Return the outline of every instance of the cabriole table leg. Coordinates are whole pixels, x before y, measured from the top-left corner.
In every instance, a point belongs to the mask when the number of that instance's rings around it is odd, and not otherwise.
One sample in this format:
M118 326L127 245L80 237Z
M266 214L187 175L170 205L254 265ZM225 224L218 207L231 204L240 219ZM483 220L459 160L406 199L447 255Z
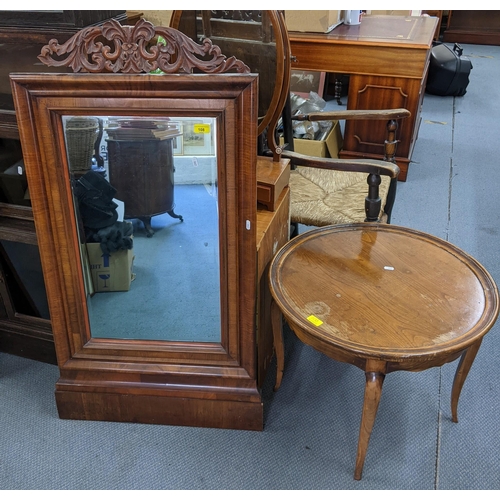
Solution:
M458 422L457 413L458 401L464 383L472 365L480 346L482 342L482 338L481 338L473 344L466 350L465 350L460 359L455 375L452 390L451 403L452 417L452 421L456 423Z
M385 378L386 363L381 361L373 360L368 360L366 364L365 372L366 381L364 399L358 444L354 479L359 480L361 479L363 467L369 442L380 400L383 382Z

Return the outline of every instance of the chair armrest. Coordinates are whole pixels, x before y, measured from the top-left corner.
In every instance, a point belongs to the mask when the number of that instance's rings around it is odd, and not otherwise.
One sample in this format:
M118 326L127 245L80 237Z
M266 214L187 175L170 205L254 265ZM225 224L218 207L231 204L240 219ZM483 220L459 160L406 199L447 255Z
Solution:
M352 159L348 160L344 159L328 158L313 157L301 154L293 151L283 150L281 154L282 158L290 159L292 165L327 169L331 170L346 171L388 176L391 178L397 178L400 172L400 168L394 163L381 160L361 159Z
M411 112L403 108L399 108L395 109L369 110L343 110L337 111L315 112L307 114L298 114L292 116L292 120L306 121L338 120L392 120L406 118L411 116Z

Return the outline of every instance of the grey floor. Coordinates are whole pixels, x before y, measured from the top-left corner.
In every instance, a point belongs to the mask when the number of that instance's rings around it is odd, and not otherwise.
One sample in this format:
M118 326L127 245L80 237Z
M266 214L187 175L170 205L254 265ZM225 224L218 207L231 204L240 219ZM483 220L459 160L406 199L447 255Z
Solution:
M238 431L132 424L70 421L58 420L53 393L58 374L57 367L0 353L0 489L166 489L187 489L448 490L500 490L500 373L497 369L500 344L500 322L487 334L460 397L458 424L451 423L450 394L456 363L418 373L393 373L387 376L361 482L352 479L365 375L357 368L333 361L297 341L289 332L286 338L286 371L281 389L273 394L270 379L264 388L265 427L263 432ZM462 98L425 96L419 137L406 183L400 183L392 223L426 231L455 243L479 260L500 284L500 214L495 208L500 194L499 152L500 130L500 47L463 45L474 66L467 94Z

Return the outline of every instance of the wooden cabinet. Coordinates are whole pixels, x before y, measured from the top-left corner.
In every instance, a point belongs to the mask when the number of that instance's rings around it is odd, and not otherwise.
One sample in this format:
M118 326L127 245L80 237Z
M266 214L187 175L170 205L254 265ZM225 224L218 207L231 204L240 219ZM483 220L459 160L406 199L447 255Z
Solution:
M0 10L0 26L18 30L27 29L31 36L35 29L55 30L58 34L66 32L74 34L77 31L84 27L96 24L105 20L113 18L118 19L125 19L126 15L124 10L100 10L96 11L90 10L84 10L80 11L72 10L40 10L36 11L16 10Z
M182 216L174 213L174 178L173 139L124 141L108 139L109 179L111 185L117 190L116 197L125 203L125 218L139 218L144 224L147 235L151 237L154 233L151 226L151 218L156 215L167 213L172 217L182 220Z
M19 139L8 75L12 72L37 72L41 71L40 62L37 57L40 53L42 47L48 43L52 38L57 38L59 42L64 42L82 28L86 26L97 25L111 18L130 23L134 23L138 16L127 17L126 11L16 11L0 11L0 59L2 63L0 67L0 137ZM70 68L54 68L44 67L43 72L71 72Z
M399 141L396 154L396 161L401 170L399 180L405 182L420 122L420 109L427 76L431 48L438 21L436 17L365 16L359 26L340 25L328 34L312 33L290 33L291 50L294 58L292 69L319 71L350 75L348 102L348 109L377 109L402 107L411 111L411 117L401 121L397 136ZM372 121L353 120L346 123L343 148L338 155L342 158L382 158L386 131L383 122L374 125Z
M463 43L493 45L500 45L500 10L451 10L448 14L448 19L446 28L443 35L443 41L450 43Z
M258 381L259 387L263 385L273 354L273 341L271 319L271 303L272 299L269 286L269 269L270 263L277 250L281 248L289 239L290 197L290 188L285 186L279 197L273 211L266 209L262 206L258 206L257 215L257 315L256 321L257 327L256 333L258 357L257 361L258 371Z
M132 22L127 16L125 11L17 11L0 11L0 122L0 350L54 364L56 360L51 323L47 307L47 300L29 191L25 172L19 163L23 158L9 76L13 72L41 72L41 65L37 57L45 44L54 37L64 41L85 26L98 24L112 17L123 21ZM69 72L69 68L46 68L43 72Z

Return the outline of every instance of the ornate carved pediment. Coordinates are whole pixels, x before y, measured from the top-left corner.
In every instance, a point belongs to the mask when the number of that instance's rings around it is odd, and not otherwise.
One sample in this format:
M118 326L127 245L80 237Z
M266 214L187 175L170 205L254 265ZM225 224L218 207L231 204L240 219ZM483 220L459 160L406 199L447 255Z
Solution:
M242 73L247 73L251 70L241 61L233 57L227 58L221 52L220 48L207 38L199 45L177 29L166 27L157 27L141 18L134 26L122 25L116 20L107 21L100 26L89 27L82 30L60 45L56 39L50 40L49 44L43 47L39 59L48 66L69 66L76 72L148 73L158 70L168 73L191 73L197 70L207 73L222 73L230 71Z

